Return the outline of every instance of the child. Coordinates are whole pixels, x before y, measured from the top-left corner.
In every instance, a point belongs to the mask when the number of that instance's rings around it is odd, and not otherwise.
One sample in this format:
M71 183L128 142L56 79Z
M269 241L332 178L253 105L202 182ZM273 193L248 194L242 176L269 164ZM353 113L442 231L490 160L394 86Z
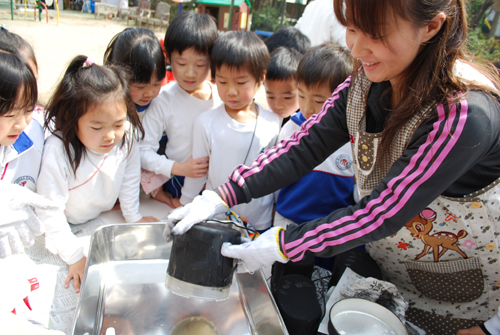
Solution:
M0 27L0 41L13 47L24 59L29 65L36 79L37 79L38 75L38 64L35 55L34 51L30 44L26 42L23 38L16 34L10 32L6 29L4 27ZM39 128L43 125L45 112L43 106L35 105L32 115L32 120L38 121L29 125L26 131L30 131L31 127ZM51 132L45 131L45 137L49 136ZM41 157L41 149L40 151L40 159Z
M302 54L293 49L280 47L271 53L269 64L267 68L266 79L264 85L266 93L266 97L269 108L275 113L282 118L282 127L289 120L291 115L295 114L299 108L296 73Z
M140 164L138 146L135 142L139 132L143 132L138 115L134 108L128 89L128 82L124 71L117 66L109 67L96 65L85 56L78 56L73 59L48 104L47 124L53 121L52 135L47 139L43 155L41 171L37 186L39 193L63 206L65 211L36 211L46 228L46 247L53 252L56 251L65 262L69 264L69 272L65 285L73 278L75 288L78 293L86 261L81 243L72 233L68 224L80 224L97 217L103 212L111 209L119 197L123 215L126 222L152 222L157 220L152 217L143 217L139 212L139 196Z
M113 64L127 67L131 73L129 88L138 113L143 117L145 111L150 105L152 100L158 96L166 71L164 54L159 41L155 34L151 30L144 28L127 28L113 37L108 46L104 56L104 64L109 65Z
M193 158L209 156L209 167L207 176L202 178L186 178L185 184L182 190L181 204L185 205L191 202L195 196L199 194L206 181L206 189L211 190L225 180L231 172L233 167L238 164L248 164L260 154L275 144L280 126L280 120L277 115L262 108L254 102L254 96L257 90L264 80L269 56L266 46L254 33L245 31L228 31L218 39L213 48L211 55L212 71L215 77L219 94L224 104L213 110L202 114L195 121L193 133ZM271 226L272 219L273 197L269 195L252 201L247 205L233 207L252 227L260 231L264 231Z
M0 41L0 95L0 180L6 183L19 185L27 190L34 191L39 172L44 139L43 131L41 127L36 121L32 121L33 109L38 97L36 78L30 66L12 45L4 43L3 37ZM41 235L41 229L22 229L14 230L6 226L0 225L0 257L4 257L21 252L24 248L33 244L33 235ZM13 191L7 191L4 185L1 192L7 192L14 196ZM11 34L4 30L0 29L0 35ZM22 227L30 227L29 224Z
M308 37L295 28L290 26L286 26L279 29L274 33L270 36L266 38L264 42L268 49L271 55L276 49L280 47L284 47L290 49L294 49L303 55L311 47L311 43Z
M297 181L281 189L277 198L274 225L285 227L290 223L299 224L326 216L338 208L342 208L353 204L353 195L354 173L352 165L352 154L350 143L346 143L323 162ZM326 43L310 49L301 60L297 70L297 77L300 112L291 117L291 121L284 126L279 136L280 141L289 137L296 131L300 130L303 123L312 116L320 112L324 103L331 95L335 88L343 82L351 73L353 60L348 50L330 43Z
M171 65L176 82L161 92L158 98L154 100L143 120L145 136L140 145L141 164L142 168L170 179L162 188L162 183L151 188L160 187L154 198L168 204L171 208L180 206L178 200L184 177L201 177L205 175L208 167L208 157L192 158L192 128L194 120L201 113L214 108L220 105L216 87L207 80L210 68L210 51L218 35L216 24L210 16L193 12L184 12L172 21L167 30L164 42L168 61ZM164 152L158 152L158 143L164 132L169 139Z
M337 88L319 113L309 118L299 131L262 155L249 166L236 167L229 181L212 191L204 191L183 214L187 217L174 226L173 234L183 233L193 224L228 209L221 201L226 198L229 205L241 204L263 196L299 179L343 146L347 141L351 141L356 182L361 198L356 204L336 210L325 217L287 228L274 227L252 242L231 246L225 244L220 252L225 256L240 259L239 267L251 271L274 262L300 261L306 255L330 257L368 242L366 249L381 268L384 278L395 285L409 304L406 319L429 334L456 335L458 330L477 326L496 315L500 296L499 250L500 218L500 109L498 98L500 83L496 71L477 63L466 53L467 21L465 0L437 0L432 2L417 0L334 0L335 13L340 23L347 27L346 42L354 58L360 61L353 75Z

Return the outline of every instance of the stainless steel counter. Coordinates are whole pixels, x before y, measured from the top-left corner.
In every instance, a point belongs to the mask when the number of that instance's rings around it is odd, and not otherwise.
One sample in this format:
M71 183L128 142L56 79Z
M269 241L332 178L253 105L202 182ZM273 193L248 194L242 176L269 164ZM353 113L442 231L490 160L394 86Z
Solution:
M201 317L211 322L221 335L267 334L272 335L288 334L260 270L254 274L235 274L229 298L223 301L211 301L177 296L165 288L166 271L170 254L171 243L165 243L162 234L164 224L157 224L123 224L101 227L93 235L73 330L73 334L102 335L110 327L114 328L116 334L170 334L173 328L183 320L193 317Z

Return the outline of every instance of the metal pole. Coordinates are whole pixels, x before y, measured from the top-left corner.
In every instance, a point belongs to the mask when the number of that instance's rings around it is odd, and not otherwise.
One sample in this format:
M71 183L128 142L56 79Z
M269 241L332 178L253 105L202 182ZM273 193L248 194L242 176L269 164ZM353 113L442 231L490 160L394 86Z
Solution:
M234 0L231 0L231 2L229 12L229 20L228 24L227 31L231 31L232 26L233 12L234 4Z

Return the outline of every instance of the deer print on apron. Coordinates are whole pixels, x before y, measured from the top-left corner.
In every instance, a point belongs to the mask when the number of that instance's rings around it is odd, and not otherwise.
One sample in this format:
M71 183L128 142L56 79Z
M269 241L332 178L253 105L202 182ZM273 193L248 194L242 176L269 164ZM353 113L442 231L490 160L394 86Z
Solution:
M396 285L410 306L406 316L408 320L423 329L429 334L446 334L455 335L458 329L473 327L495 315L500 304L500 248L500 179L483 189L460 198L452 198L441 196L436 199L429 199L429 205L392 236L367 244L366 249L379 265L386 280ZM361 70L350 90L347 108L347 119L353 153L355 172L360 198L369 194L388 172L390 167L402 154L413 134L423 120L429 109L416 114L396 135L391 146L391 153L377 164L377 149L382 134L366 133L365 102L371 83Z

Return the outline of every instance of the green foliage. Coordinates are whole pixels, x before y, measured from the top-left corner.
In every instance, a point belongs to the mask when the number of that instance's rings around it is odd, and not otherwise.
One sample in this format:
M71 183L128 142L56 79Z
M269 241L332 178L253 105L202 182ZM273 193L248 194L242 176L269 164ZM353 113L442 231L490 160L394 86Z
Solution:
M500 41L494 38L489 38L489 39L480 32L480 29L470 30L467 41L470 54L478 57L492 61L500 60Z
M252 31L259 30L273 32L280 28L279 12L278 9L270 6L265 6L257 11L253 11L252 16L252 22L251 29Z

